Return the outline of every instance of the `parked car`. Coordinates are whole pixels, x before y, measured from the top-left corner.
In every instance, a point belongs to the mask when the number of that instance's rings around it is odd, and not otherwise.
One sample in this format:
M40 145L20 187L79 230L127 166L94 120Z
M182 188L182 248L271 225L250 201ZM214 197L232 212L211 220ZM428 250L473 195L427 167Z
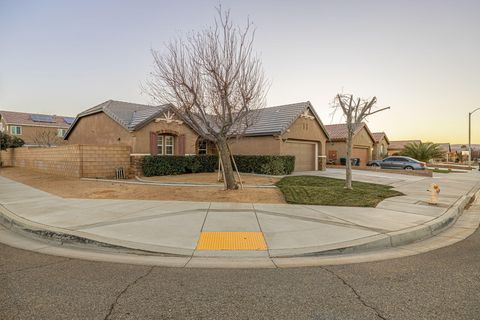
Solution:
M392 169L415 170L426 170L426 163L417 160L409 157L399 156L391 156L385 158L382 160L374 160L367 162L367 166L375 167L379 167L383 169Z

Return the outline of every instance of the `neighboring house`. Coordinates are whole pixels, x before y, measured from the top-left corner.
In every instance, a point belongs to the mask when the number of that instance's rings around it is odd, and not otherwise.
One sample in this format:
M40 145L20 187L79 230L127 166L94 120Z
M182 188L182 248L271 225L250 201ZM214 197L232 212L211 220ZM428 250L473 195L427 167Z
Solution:
M11 135L18 137L25 141L25 146L54 146L60 144L65 144L64 137L67 131L74 119L73 117L39 114L28 113L9 111L0 111L0 131L7 132Z
M334 124L325 126L330 137L326 147L328 163L340 164L340 158L346 158L347 144L346 146L347 132L347 124ZM356 125L353 137L353 143L352 158L356 158L360 159L360 166L365 166L368 161L372 160L372 152L375 141L371 132L365 123Z
M416 143L421 143L421 140L401 140L397 141L390 141L390 144L388 148L388 155L397 155L401 153L401 152L407 144Z
M216 154L216 149L214 144L203 139L178 116L174 113L169 105L153 106L109 100L92 108L86 110L79 114L64 138L71 144L117 145L127 145L131 147L133 154L172 155L207 154ZM233 153L249 155L261 154L266 155L296 155L295 171L324 169L325 146L328 135L321 121L309 102L293 104L257 110L258 114L256 124L247 129L245 136L239 139L232 139L230 145Z
M373 148L372 156L373 160L380 160L384 158L387 155L388 149L390 142L385 132L374 132L376 133L372 133L372 135L375 141Z
M456 157L456 156L455 152L452 152L452 149L450 143L438 143L439 148L443 151L444 155L443 157L436 159L432 159L435 161L447 161L445 162L455 161Z

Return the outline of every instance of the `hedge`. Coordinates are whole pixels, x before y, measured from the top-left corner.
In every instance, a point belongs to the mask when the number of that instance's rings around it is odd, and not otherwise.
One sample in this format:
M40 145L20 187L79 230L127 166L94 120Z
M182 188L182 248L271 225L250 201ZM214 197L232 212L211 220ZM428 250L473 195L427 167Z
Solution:
M217 156L211 155L195 155L193 156L146 156L143 160L142 168L145 176L153 176L174 175L187 173L210 172L214 172L218 161Z
M238 168L239 172L273 175L284 175L292 173L294 169L295 160L295 156L284 155L280 156L268 155L235 155L234 158Z
M218 156L214 155L194 155L190 156L146 156L143 161L142 168L145 176L151 176L174 175L187 173L214 172L218 167ZM240 172L251 173L274 175L284 175L289 174L294 171L295 157L293 156L244 155L235 155L234 158Z

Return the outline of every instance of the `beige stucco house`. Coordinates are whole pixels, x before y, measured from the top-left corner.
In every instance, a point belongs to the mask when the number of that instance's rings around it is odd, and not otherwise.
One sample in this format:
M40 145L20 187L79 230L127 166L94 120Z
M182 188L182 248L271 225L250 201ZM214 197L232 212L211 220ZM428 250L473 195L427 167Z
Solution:
M327 155L327 163L340 164L340 159L346 157L347 145L346 147L347 129L346 124L334 124L325 126L330 137L330 139L327 143L326 149ZM364 122L356 126L353 137L353 147L352 158L356 158L360 159L360 166L365 166L368 161L372 160L372 152L375 141L368 127Z
M209 154L216 153L216 147L210 142L203 139L179 117L175 114L169 105L153 106L110 100L86 110L79 114L64 138L72 144L111 145L126 145L131 147L132 154L167 155ZM234 154L255 155L296 155L295 171L325 169L325 149L328 133L309 101L293 104L285 105L257 110L256 124L248 128L244 136L230 141L231 150Z
M373 160L380 160L386 157L388 152L388 147L390 143L388 138L385 132L374 132L376 133L372 133L372 135L375 141L373 148L372 157Z
M74 120L73 117L39 114L9 111L0 111L0 131L8 133L10 135L20 138L25 142L25 146L52 146L61 145L65 143L64 139L63 139L68 129Z

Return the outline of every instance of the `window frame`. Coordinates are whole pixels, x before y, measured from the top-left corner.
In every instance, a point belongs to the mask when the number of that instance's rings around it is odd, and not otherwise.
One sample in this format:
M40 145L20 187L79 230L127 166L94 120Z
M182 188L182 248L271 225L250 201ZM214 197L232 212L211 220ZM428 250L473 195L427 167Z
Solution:
M198 142L198 154L201 155L206 155L208 152L208 144L207 140L204 139L200 139ZM202 147L204 144L204 148Z
M157 155L166 155L171 156L175 155L175 136L168 134L157 134L157 144L156 142L157 150ZM168 149L171 149L171 152L166 153ZM171 138L171 143L168 143L167 140L170 140Z
M164 147L164 135L157 135L157 154L159 155L163 155Z
M164 135L164 154L167 155L174 155L175 153L174 144L175 146L175 141L174 136L170 135ZM171 148L171 153L167 153L167 151L170 146ZM167 144L167 140L168 140L171 139L171 144Z
M64 138L67 131L67 129L61 128L57 128L57 137Z
M15 135L22 135L23 131L23 130L22 126L16 125L11 125L9 129L10 129L10 134ZM13 131L14 127L15 129L19 129L19 133L14 133Z

